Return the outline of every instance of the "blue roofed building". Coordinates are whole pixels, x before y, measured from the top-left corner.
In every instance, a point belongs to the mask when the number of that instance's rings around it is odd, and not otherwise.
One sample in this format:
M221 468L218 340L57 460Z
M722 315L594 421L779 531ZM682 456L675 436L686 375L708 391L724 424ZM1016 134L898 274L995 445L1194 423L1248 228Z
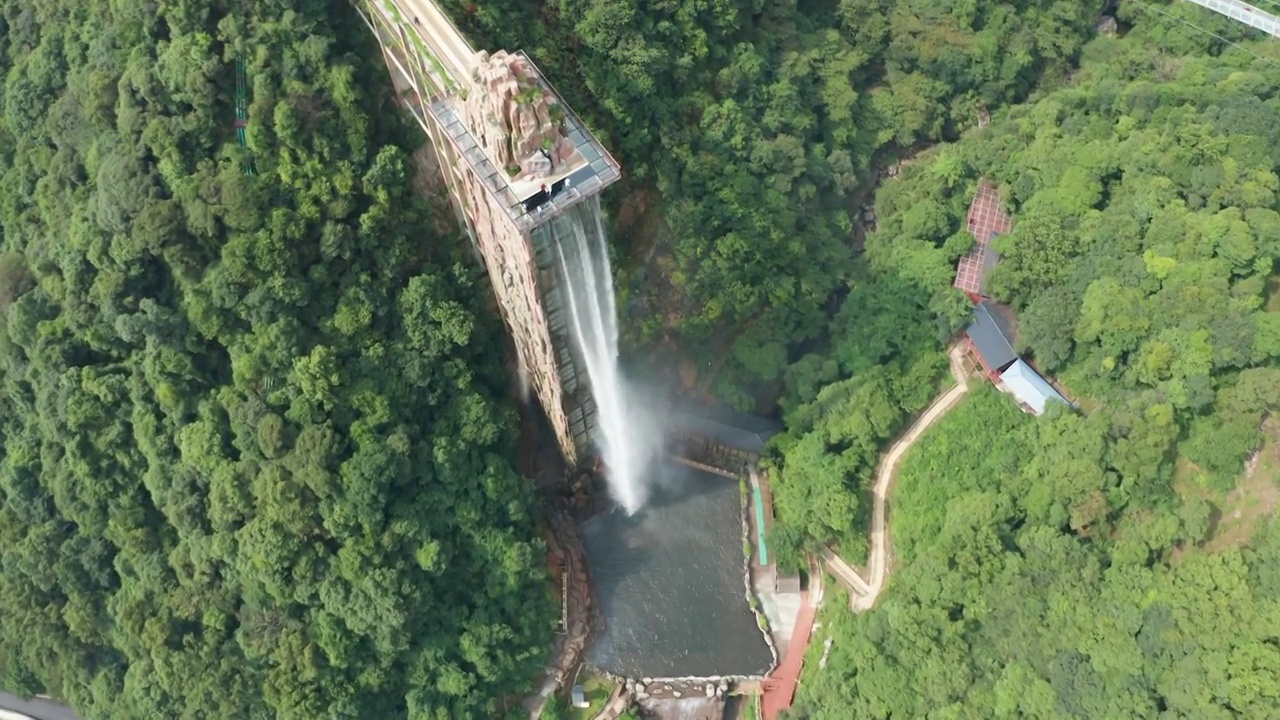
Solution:
M1042 414L1050 402L1055 401L1070 405L1064 396L1022 359L1018 359L1001 373L1001 389L1014 397L1020 404L1036 415Z

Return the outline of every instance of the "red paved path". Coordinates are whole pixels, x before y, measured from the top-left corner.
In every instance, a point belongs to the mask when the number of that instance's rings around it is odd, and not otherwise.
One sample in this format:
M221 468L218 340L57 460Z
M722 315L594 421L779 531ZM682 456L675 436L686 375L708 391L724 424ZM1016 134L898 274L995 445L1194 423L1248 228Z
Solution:
M806 591L802 597L801 605L789 646L783 657L783 661L763 683L762 703L764 720L775 720L781 711L791 706L804 657L809 643L816 610L810 603Z

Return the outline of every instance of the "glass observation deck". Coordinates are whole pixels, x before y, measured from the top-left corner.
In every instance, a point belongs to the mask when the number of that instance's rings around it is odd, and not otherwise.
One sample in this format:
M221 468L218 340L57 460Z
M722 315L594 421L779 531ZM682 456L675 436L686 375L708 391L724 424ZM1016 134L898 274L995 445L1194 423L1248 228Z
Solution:
M402 5L403 0L369 0L368 4L379 12L367 13L360 3L356 4L362 18L379 37L392 62L415 92L406 91L402 99L421 123L439 128L466 164L470 166L514 223L525 233L557 216L583 198L596 194L621 178L620 166L564 100L523 50L512 54L527 63L530 79L554 99L563 113L563 128L573 150L551 176L528 181L509 176L505 168L497 167L477 142L462 116L463 91L440 58L472 53L463 36L443 13L436 18L445 30L424 23ZM447 44L446 52L437 46Z
M526 232L558 215L582 198L598 193L621 178L619 165L546 79L523 51L514 55L527 61L533 72L529 76L554 98L564 112L564 128L574 151L568 160L549 177L530 182L510 177L503 168L497 167L479 145L464 122L458 109L461 99L455 94L430 100L426 104L426 110L481 180L497 199L499 205L507 210L508 217Z

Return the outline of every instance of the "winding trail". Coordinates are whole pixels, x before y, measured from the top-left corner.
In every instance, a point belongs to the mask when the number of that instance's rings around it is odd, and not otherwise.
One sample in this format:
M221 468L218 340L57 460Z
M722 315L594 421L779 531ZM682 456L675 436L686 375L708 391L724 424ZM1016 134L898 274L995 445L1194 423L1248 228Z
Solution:
M856 594L867 595L871 593L871 588L863 578L858 574L857 570L847 563L828 546L824 545L820 549L821 558L828 568L839 580Z
M967 375L964 368L964 346L956 343L948 352L950 370L957 384L939 395L892 446L881 460L876 473L876 480L872 490L873 506L871 537L871 549L867 564L867 577L860 576L855 569L828 547L821 548L823 561L836 577L851 590L851 607L856 612L868 610L874 606L887 581L889 571L890 539L887 518L887 498L897 474L898 465L906 452L928 428L954 407L969 389Z

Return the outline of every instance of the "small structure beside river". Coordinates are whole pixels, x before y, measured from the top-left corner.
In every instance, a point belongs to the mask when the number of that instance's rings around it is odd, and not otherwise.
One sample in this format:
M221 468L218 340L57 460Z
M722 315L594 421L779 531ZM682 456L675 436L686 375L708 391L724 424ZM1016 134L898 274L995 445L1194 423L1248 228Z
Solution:
M712 406L683 399L673 407L671 413L674 436L677 444L673 451L676 456L715 468L735 477L745 477L758 460L768 441L782 430L781 423L765 418L738 412L727 408Z

